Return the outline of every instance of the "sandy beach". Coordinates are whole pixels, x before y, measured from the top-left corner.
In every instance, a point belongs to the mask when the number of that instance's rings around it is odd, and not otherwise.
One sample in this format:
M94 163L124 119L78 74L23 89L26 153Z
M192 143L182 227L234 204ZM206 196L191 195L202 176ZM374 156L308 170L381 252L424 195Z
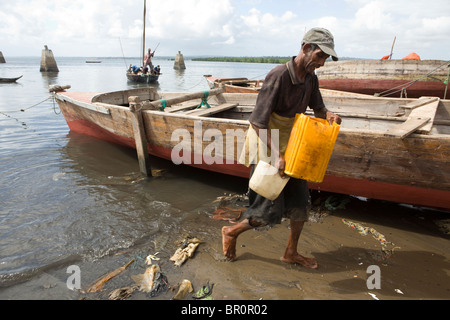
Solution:
M0 290L0 299L63 299L108 300L111 290L134 285L131 275L142 274L145 270L145 256L156 253L160 260L155 261L167 279L169 287L156 297L136 290L128 299L133 300L170 300L175 295L179 285L185 278L190 281L195 292L208 283L214 285L210 298L214 300L408 300L445 300L450 298L449 225L450 217L448 213L426 209L419 209L392 203L334 195L334 204L343 204L341 209L328 208L324 205L331 194L315 193L313 210L300 239L299 252L318 261L319 267L314 270L281 262L280 258L285 247L288 233L288 221L267 230L249 230L238 239L236 262L229 262L223 259L220 229L231 222L212 219L218 208L245 208L245 201L215 201L193 211L186 217L179 234L164 234L152 241L145 241L125 251L113 252L107 257L92 262L69 261L28 281ZM193 257L177 268L169 259L187 234L202 240ZM123 272L105 283L103 289L95 293L83 293L83 289L100 277L127 263L134 258L134 263ZM82 290L68 290L67 285L67 266L73 263L80 267L82 279ZM373 274L369 266L377 266L381 275L379 288L368 289L368 279ZM343 221L371 228L377 231L378 239L372 234L363 235ZM192 294L188 293L184 300L192 300ZM380 233L385 241L380 241ZM235 200L243 197L238 195Z

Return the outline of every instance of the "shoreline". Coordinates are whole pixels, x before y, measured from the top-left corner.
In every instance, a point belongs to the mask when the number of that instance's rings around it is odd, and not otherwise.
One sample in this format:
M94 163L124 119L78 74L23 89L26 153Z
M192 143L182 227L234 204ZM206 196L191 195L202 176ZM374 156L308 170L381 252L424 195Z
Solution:
M145 269L142 259L148 254L154 254L159 248L158 263L171 288L155 298L136 290L127 300L170 300L176 293L177 285L184 279L191 281L195 292L208 282L214 284L212 300L406 300L450 299L450 261L450 253L448 249L449 234L439 228L435 221L450 222L448 213L423 209L417 209L379 201L364 201L351 197L345 209L330 210L323 208L323 199L318 200L322 205L316 206L304 228L299 244L299 252L318 261L319 267L315 270L285 263L280 260L287 239L289 222L285 221L268 230L250 230L239 237L237 248L237 259L232 262L226 261L222 253L221 228L231 222L212 219L212 212L217 208L217 204L208 204L191 212L183 223L183 229L176 235L172 235L158 248L155 241L146 241L97 260L72 262L81 268L82 288L134 258L136 262L121 274L105 283L103 290L95 293L83 293L67 289L66 282L69 276L66 265L43 272L30 280L0 289L0 299L77 300L108 300L108 295L113 289L134 285L130 276L143 273ZM180 267L176 267L169 259L177 247L176 243L186 234L199 237L202 241L194 255ZM381 244L371 235L362 235L355 229L343 223L343 218L375 229L384 235L387 241L396 245L390 256L383 255ZM371 274L369 266L378 266L381 273L381 289L368 289L367 283ZM185 301L193 300L189 293Z

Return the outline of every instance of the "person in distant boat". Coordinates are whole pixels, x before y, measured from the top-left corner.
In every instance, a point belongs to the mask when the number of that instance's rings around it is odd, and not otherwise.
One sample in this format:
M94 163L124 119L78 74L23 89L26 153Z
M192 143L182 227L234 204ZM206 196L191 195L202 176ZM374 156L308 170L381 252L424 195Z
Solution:
M322 67L329 56L338 61L337 55L334 49L334 37L328 30L321 28L313 28L306 33L301 44L301 49L298 55L285 64L277 66L269 72L259 93L255 107L249 119L250 124L244 148L239 161L251 168L250 178L253 173L258 161L257 156L262 154L257 150L249 151L259 146L250 145L249 141L259 141L259 145L264 144L270 149L275 163L271 163L279 170L279 174L283 177L285 166L284 154L296 114L305 112L308 106L314 111L315 117L327 119L330 124L334 122L341 124L341 117L327 110L324 104L319 87L318 79L314 72L316 68ZM263 197L249 188L249 207L243 216L244 220L232 226L223 226L222 231L222 242L224 254L228 260L236 260L236 246L238 236L244 232L253 228L276 225L281 223L282 218L290 218L290 231L287 246L281 260L287 263L296 263L309 268L317 268L317 263L315 259L300 255L297 250L298 241L308 216L311 201L307 181L299 179L291 178L278 198L272 201ZM271 130L278 130L279 141L272 139Z
M134 65L131 67L132 72L135 74L137 74L140 70L140 68L138 66Z
M159 75L160 73L160 65L159 65L155 67L154 70L155 74Z
M149 66L149 70L153 70L152 57L154 57L154 52L151 52L151 51L150 47L144 57L144 67Z

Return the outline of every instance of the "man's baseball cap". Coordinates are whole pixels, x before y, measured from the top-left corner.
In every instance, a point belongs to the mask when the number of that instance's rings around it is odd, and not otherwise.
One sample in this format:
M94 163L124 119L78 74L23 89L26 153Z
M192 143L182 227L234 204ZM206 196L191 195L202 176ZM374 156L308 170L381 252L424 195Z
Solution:
M321 50L325 53L331 56L334 61L338 61L338 57L334 49L334 38L330 31L326 29L322 28L312 28L305 34L303 38L302 43L309 43L318 45Z

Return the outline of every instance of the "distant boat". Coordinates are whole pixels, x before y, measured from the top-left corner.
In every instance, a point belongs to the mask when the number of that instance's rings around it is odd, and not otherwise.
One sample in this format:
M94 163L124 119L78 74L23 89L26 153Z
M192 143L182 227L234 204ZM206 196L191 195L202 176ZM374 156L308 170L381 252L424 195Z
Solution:
M23 75L20 76L15 78L1 78L0 76L0 83L13 83L17 81L19 79L23 77Z
M101 61L87 60L86 63L100 63L103 61Z
M315 71L319 79L320 88L364 94L391 97L397 97L418 98L424 96L432 96L443 98L446 90L446 84L443 82L448 79L449 62L438 60L343 60L341 61L327 61L324 66Z
M143 83L150 83L157 82L159 78L160 73L157 73L153 70L147 70L149 71L144 73L142 69L138 68L135 70L130 66L126 73L127 79L132 82ZM145 68L144 64L145 50L145 37L146 15L146 0L144 0L144 6L143 29L143 43L142 64Z

